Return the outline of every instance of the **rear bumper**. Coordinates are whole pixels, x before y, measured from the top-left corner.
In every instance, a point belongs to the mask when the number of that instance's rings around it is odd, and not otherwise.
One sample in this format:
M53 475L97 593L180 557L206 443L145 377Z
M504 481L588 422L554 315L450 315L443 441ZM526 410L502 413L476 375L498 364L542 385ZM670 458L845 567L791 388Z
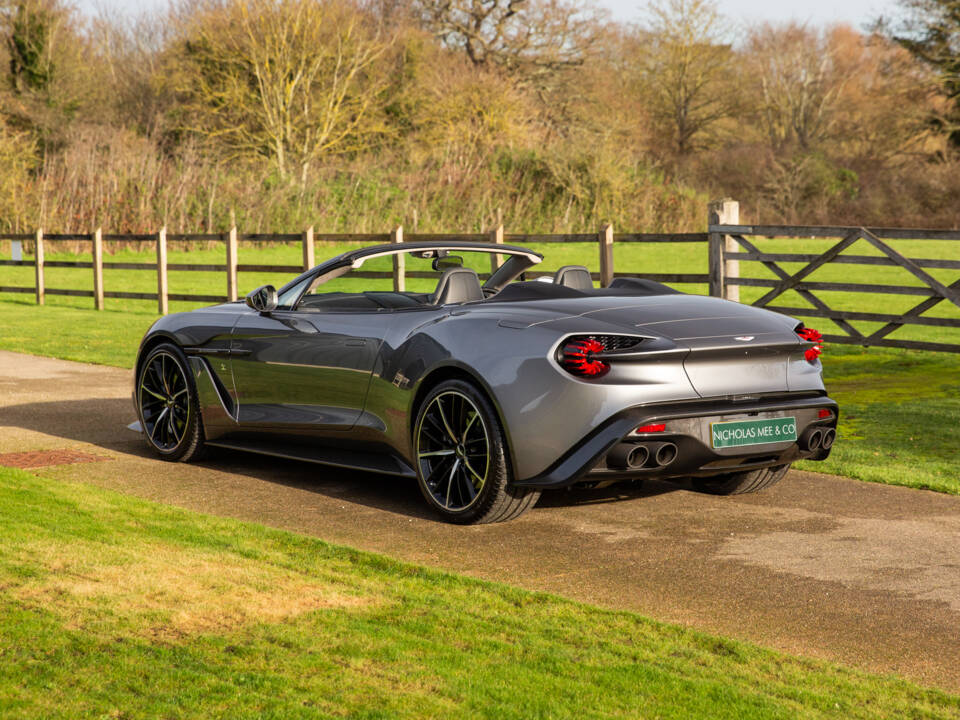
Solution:
M800 439L813 427L836 429L838 415L838 404L825 395L806 394L801 397L787 396L767 397L746 402L723 399L649 405L629 408L608 419L544 472L534 477L516 480L514 485L535 488L559 488L586 480L633 478L672 478L715 475L729 472L789 463L801 459L823 460L829 455L829 449L807 450L797 441L733 448L714 449L710 445L709 426L711 422L747 419L789 414L797 418L797 435ZM649 466L634 468L614 467L607 455L621 443L642 444L655 453L659 444L670 443L676 446L676 458L661 467L651 461ZM658 423L666 424L666 432L636 436L631 434L637 427ZM831 417L823 419L817 417L819 409L831 409Z

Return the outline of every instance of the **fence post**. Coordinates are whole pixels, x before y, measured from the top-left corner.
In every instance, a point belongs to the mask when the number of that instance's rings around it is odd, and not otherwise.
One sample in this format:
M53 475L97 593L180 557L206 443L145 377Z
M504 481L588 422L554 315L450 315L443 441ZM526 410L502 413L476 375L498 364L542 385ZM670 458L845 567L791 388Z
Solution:
M93 249L92 247L94 282L94 298L96 310L104 310L104 302L103 271L102 244L102 232L101 228L97 228L93 234L92 239Z
M504 242L504 229L502 224L498 224L494 229L490 231L490 242L496 244L502 245ZM499 267L503 261L503 255L495 253L491 255L491 273L495 272Z
M711 295L738 302L740 297L739 286L728 284L728 278L739 278L739 260L725 260L723 252L736 252L739 244L730 236L717 233L710 233L709 244L710 259ZM739 225L739 205L737 201L725 198L709 204L709 225Z
M227 280L227 293L228 301L236 301L238 297L238 249L237 230L234 225L230 230L227 237L226 250Z
M600 262L600 277L601 287L608 287L612 281L614 276L613 245L613 228L612 224L605 224L598 235L599 252Z
M405 288L405 258L403 253L398 253L393 256L393 283L395 292L404 292ZM400 224L390 233L390 243L403 243L403 229Z
M309 227L302 233L303 255L303 268L305 272L315 266L314 233L313 227Z
M168 289L166 232L166 228L162 227L157 234L157 267L158 297L158 310L161 315L166 315L168 312Z
M36 294L36 303L39 305L45 305L44 258L43 233L42 229L37 229L35 235L35 272Z

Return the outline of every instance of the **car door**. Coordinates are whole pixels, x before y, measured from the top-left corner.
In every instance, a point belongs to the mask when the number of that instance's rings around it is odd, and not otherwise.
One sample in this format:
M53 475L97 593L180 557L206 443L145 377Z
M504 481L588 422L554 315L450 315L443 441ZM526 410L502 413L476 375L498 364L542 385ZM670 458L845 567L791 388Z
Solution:
M376 310L362 311L318 311L288 309L265 313L251 311L243 315L233 328L231 346L231 363L238 404L238 421L242 425L281 430L300 429L324 431L350 430L362 412L375 359L391 314Z

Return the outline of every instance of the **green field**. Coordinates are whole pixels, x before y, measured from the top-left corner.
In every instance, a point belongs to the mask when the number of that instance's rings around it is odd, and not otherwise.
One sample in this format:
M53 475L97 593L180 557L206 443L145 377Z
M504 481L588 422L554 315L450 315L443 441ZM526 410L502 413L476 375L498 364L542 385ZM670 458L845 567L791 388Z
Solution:
M204 516L79 484L52 482L25 472L0 468L0 699L0 718L428 718L689 718L955 718L960 712L960 698L893 678L876 676L652 621L631 613L607 611L555 597L442 573L253 524Z
M707 273L706 243L619 243L614 250L616 271L627 273ZM806 277L807 281L882 284L923 287L922 282L900 267L829 264ZM899 315L925 299L921 295L865 294L842 292L817 292L818 296L832 308ZM596 243L543 243L529 245L546 257L539 270L552 270L567 264L584 264L596 272L600 269ZM226 294L226 273L173 271L168 274L170 293ZM239 259L242 264L300 265L302 258L300 245L240 246ZM960 260L960 241L894 241L889 244L901 253L914 258ZM105 270L105 289L138 292L157 292L155 271L109 270ZM168 263L224 264L225 252L223 244L213 243L187 250L184 244L170 243ZM837 240L807 239L753 239L762 252L815 254L826 250ZM960 343L960 328L906 326L889 335L890 339ZM45 272L47 287L92 290L92 269L47 268ZM241 294L267 283L282 285L294 275L287 273L247 273L238 276ZM0 267L0 286L34 286L33 267ZM139 252L123 250L105 256L105 262L156 262L153 248ZM358 246L345 243L316 243L317 262ZM151 311L154 301L106 300L107 308ZM757 262L741 262L743 277L774 278L773 273ZM960 308L943 301L925 315L960 320ZM808 324L831 334L845 334L831 320L800 315ZM773 304L790 307L810 307L809 303L793 290L776 299ZM46 260L90 260L90 254L56 253L54 243L47 243ZM48 296L47 303L76 307L91 307L92 299ZM959 270L927 269L930 275L947 285L960 278ZM877 256L883 254L861 239L844 253ZM767 288L741 287L741 301L752 302L767 292ZM358 281L356 289L390 289L390 279ZM364 270L391 270L391 260L382 258L365 263ZM423 292L433 290L432 281L408 279L407 288ZM855 326L866 335L882 326L880 322L853 321ZM676 285L681 291L706 293L706 285ZM29 301L33 296L8 294L0 294L0 299ZM197 303L171 303L171 311L197 307ZM797 272L803 264L787 263L781 265L787 272ZM0 256L9 257L7 243L0 245Z

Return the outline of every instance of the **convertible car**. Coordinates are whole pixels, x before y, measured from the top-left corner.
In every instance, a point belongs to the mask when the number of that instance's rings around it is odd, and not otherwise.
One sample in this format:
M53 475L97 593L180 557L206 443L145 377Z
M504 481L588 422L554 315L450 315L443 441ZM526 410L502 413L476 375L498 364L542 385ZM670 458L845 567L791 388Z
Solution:
M278 289L268 285L251 292L245 300L164 316L143 337L136 364L134 402L145 441L161 457L175 462L194 459L206 444L416 479L427 503L449 522L476 523L510 520L533 507L542 491L579 484L599 486L627 479L689 479L695 489L718 494L754 492L781 480L794 460L826 458L836 437L837 405L825 393L821 375L819 333L784 315L715 298L684 294L647 279L617 278L606 288L596 288L586 267L566 265L550 276L532 271L543 256L523 247L463 242L413 242L356 249L326 261ZM424 292L370 290L370 269L405 262L407 281ZM483 283L472 266L493 269Z

